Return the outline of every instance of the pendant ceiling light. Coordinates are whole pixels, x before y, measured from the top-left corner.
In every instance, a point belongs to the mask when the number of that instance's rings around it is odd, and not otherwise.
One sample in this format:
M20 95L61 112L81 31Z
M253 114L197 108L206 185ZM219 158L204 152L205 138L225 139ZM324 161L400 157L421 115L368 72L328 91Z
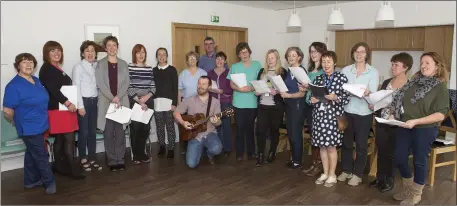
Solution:
M343 29L344 25L344 18L340 10L337 6L337 1L336 1L328 20L328 29L331 30L336 30Z
M289 17L288 22L288 23L287 27L293 29L300 29L301 27L301 21L299 16L296 11L295 4L295 0L294 3L294 7L293 11Z
M387 1L383 1L380 8L379 9L377 13L376 20L377 21L394 21L395 19L394 11L392 7L391 6L391 2Z

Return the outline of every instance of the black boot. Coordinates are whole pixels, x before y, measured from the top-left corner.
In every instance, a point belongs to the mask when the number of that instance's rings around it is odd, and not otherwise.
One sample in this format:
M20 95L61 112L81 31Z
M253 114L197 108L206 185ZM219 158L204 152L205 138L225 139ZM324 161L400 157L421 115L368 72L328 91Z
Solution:
M272 163L275 159L275 154L276 156L275 152L270 151L268 156L266 160L267 163Z
M368 187L375 188L373 187L380 188L381 185L384 184L385 180L384 182L384 179L380 178L377 178L368 185L370 186Z
M379 189L382 193L390 191L394 188L394 178L392 177L388 177L384 182L384 184L381 184Z
M159 151L157 155L160 156L164 156L166 151L165 146L160 146Z
M174 157L174 150L168 150L167 155L167 159L173 159Z
M257 157L256 167L258 167L262 166L264 162L264 158L263 153L259 153Z

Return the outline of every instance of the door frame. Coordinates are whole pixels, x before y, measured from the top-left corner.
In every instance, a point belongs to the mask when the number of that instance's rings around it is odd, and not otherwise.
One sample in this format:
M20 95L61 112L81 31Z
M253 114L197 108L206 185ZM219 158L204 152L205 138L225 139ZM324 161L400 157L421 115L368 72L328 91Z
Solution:
M172 65L174 65L174 62L176 58L175 54L176 44L176 29L178 28L197 29L212 30L227 31L244 32L244 36L245 42L248 42L248 28L240 27L219 26L212 25L194 24L182 23L172 22Z

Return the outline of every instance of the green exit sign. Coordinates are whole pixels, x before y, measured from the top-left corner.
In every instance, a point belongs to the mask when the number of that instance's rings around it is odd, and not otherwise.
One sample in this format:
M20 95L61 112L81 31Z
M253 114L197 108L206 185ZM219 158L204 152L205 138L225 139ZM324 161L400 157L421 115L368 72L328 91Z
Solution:
M211 22L215 23L219 23L219 16L216 16L212 15L211 18Z

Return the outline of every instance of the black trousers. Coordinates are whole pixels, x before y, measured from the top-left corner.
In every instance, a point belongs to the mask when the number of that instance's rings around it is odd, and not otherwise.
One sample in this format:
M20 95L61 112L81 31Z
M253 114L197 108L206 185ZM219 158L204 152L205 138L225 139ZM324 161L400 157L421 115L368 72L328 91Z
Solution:
M394 158L396 142L396 132L397 128L396 126L392 126L385 124L376 124L376 138L375 143L378 151L377 166L377 172L376 177L379 179L391 178L393 179L395 175L395 163Z
M257 141L257 150L259 155L264 153L266 142L267 135L268 131L271 137L270 152L274 152L275 154L279 139L279 130L281 123L283 120L284 112L284 108L279 106L271 105L273 106L263 105L259 105L256 125Z
M133 160L135 161L147 160L148 158L147 154L145 152L146 142L149 137L151 128L150 125L150 120L147 125L140 122L132 121L131 121L130 125L129 123L130 135L131 147L133 155ZM130 101L130 105L132 109L134 107L135 101ZM149 104L148 103L148 108L153 109L153 105Z
M346 113L347 118L348 122L348 126L344 132L343 140L342 155L342 168L345 173L357 175L358 177L362 177L366 164L367 160L368 150L368 139L373 119L373 115L371 114L363 116L349 113ZM353 146L355 140L356 146L356 159L354 162L353 155Z
M55 161L53 167L55 170L61 174L68 175L68 176L79 175L82 171L80 167L76 163L74 159L75 145L75 132L68 132L70 133L55 134L55 139L54 146L54 151Z
M245 144L247 149L247 155L250 157L255 155L255 150L254 127L254 122L256 117L256 113L257 109L255 108L235 108L235 112L236 132L236 153L237 157L243 157L245 150Z

